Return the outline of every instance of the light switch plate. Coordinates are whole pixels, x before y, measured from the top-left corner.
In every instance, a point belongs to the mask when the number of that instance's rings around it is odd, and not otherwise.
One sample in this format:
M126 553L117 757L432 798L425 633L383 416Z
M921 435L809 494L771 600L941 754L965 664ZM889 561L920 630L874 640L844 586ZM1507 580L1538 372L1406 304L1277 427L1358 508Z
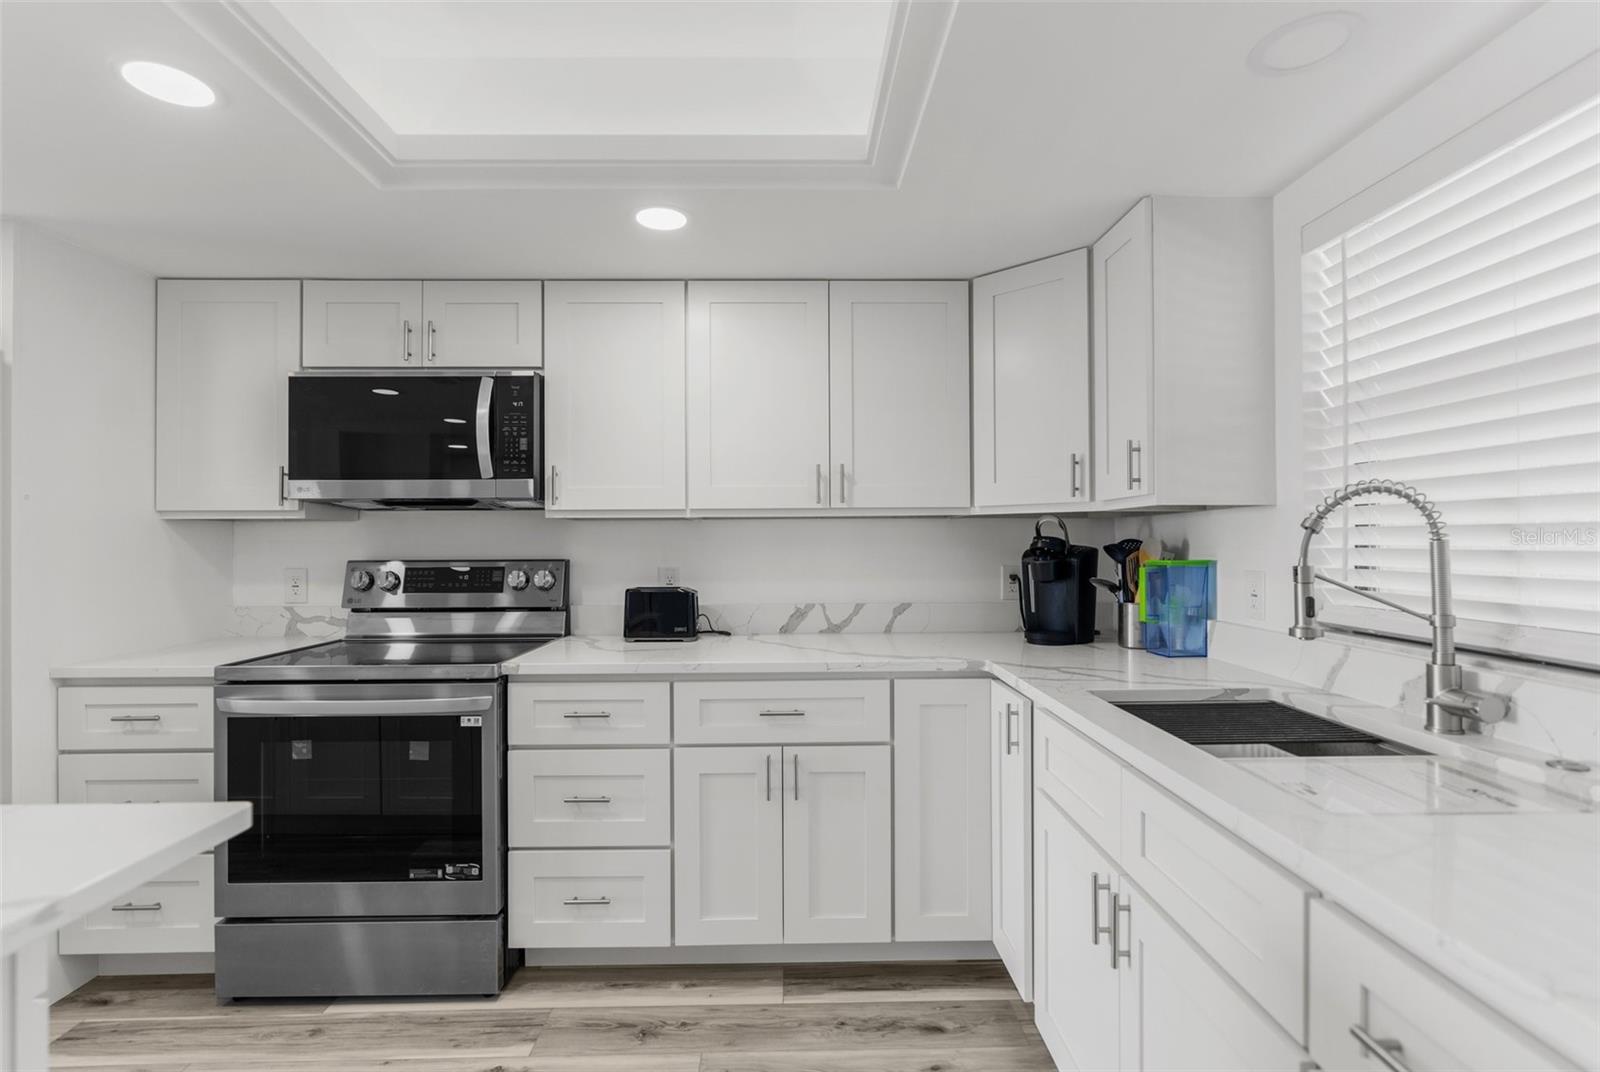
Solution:
M1246 591L1246 606L1245 611L1247 618L1254 620L1262 620L1264 616L1265 586L1265 573L1259 570L1248 570L1243 572Z
M284 601L288 604L304 604L307 600L308 578L308 569L301 567L293 567L284 569Z

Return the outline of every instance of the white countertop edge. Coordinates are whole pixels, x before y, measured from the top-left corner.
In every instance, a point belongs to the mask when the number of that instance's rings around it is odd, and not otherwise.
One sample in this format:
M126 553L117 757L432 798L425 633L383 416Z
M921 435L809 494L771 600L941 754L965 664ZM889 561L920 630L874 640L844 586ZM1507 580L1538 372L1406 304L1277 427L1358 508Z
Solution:
M31 889L13 899L12 887L0 893L0 954L12 955L193 857L250 828L252 806L243 802L212 803L8 805L0 808L0 862L8 875L29 874L47 874L65 852L88 854L92 870L61 889L36 893ZM81 832L90 845L68 843L81 819Z

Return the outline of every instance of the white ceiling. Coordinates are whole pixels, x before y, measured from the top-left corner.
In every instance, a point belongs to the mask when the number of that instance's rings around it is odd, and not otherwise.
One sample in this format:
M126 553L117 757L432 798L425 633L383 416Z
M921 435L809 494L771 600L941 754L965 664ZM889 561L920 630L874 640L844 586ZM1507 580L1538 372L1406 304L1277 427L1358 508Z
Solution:
M1246 68L1246 54L1270 30L1328 5L1281 2L1100 3L965 1L957 8L898 188L845 188L680 184L663 172L636 186L511 189L382 189L310 126L300 103L275 96L179 12L205 2L13 3L0 4L0 209L160 274L423 277L965 277L1088 243L1141 194L1268 195L1530 10L1522 2L1344 3L1366 21L1354 44L1322 65L1292 76L1262 77ZM117 65L137 57L191 70L218 90L219 104L204 110L176 109L143 97L117 79ZM594 26L574 24L554 48L569 57L639 48L669 55L694 43L662 33L629 31L600 41ZM419 15L369 39L385 55L400 56L420 38L437 57L457 46ZM636 207L672 203L692 216L688 229L668 234L642 231L630 219ZM729 32L726 53L754 44L766 31L756 18L748 39ZM526 59L528 39L506 34L505 51ZM497 4L525 28L539 20L512 5ZM495 123L526 122L507 111Z

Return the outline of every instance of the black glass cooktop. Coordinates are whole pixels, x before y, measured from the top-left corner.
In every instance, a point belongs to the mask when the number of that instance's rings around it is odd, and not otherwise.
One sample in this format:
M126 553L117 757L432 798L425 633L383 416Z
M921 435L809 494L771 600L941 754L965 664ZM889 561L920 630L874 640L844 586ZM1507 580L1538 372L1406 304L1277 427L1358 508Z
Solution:
M545 639L406 640L389 638L375 639L339 640L219 667L216 674L220 681L305 680L371 680L375 678L490 678L499 676L501 665L549 642Z

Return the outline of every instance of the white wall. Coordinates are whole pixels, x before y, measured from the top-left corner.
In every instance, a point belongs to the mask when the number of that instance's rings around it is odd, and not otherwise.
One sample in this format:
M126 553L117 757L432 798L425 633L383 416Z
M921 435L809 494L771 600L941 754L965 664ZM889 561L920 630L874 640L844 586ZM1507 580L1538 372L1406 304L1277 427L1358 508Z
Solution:
M1383 203L1384 179L1540 86L1600 48L1600 33L1593 4L1551 3L1541 7L1286 187L1274 199L1277 505L1121 519L1117 535L1187 544L1188 554L1219 560L1219 619L1277 630L1288 626L1292 620L1291 569L1298 552L1299 522L1310 506L1302 471L1300 281L1302 229L1355 198ZM1252 619L1246 610L1246 570L1262 570L1266 580L1264 619ZM1465 151L1460 166L1481 153Z
M284 568L302 566L310 570L309 604L338 604L346 559L377 556L416 557L537 555L572 559L574 604L619 605L626 586L655 584L658 565L680 566L683 583L698 590L704 603L863 602L978 602L1002 600L1001 565L1016 565L1032 534L1032 518L847 518L639 520L564 520L524 514L412 513L368 513L354 524L253 521L235 523L234 600L239 606L282 604ZM1100 544L1109 540L1109 522L1069 521L1074 542Z
M229 608L232 532L228 523L165 523L154 513L154 282L150 275L84 252L30 226L6 224L10 265L6 322L10 371L1 426L10 463L9 499L10 537L5 547L5 589L11 611L5 690L11 716L5 750L13 801L54 801L56 753L52 664L164 646L221 634ZM68 958L53 971L53 991L59 993L93 974L94 958Z

